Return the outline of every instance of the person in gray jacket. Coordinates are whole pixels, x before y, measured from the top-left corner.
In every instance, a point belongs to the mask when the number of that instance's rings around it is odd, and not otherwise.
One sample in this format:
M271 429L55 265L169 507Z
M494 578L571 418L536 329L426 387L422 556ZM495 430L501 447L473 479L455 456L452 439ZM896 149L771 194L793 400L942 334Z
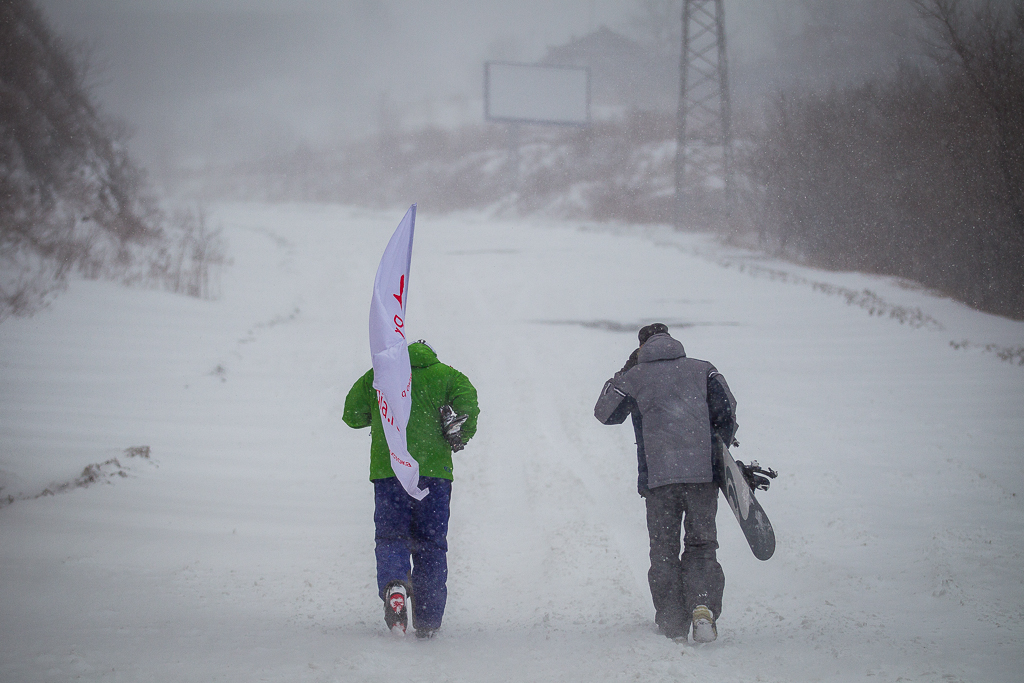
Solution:
M658 626L668 638L686 638L692 625L695 642L711 642L717 637L716 621L721 612L725 577L716 557L718 489L713 472L713 438L732 444L737 425L735 418L736 402L725 380L711 363L686 357L682 344L670 336L666 325L657 323L643 327L638 336L640 343L635 364L631 362L606 382L595 408L595 417L604 424L619 424L632 414L637 441L639 479L637 488L646 501L651 565L648 575ZM683 551L680 557L680 531L683 535Z

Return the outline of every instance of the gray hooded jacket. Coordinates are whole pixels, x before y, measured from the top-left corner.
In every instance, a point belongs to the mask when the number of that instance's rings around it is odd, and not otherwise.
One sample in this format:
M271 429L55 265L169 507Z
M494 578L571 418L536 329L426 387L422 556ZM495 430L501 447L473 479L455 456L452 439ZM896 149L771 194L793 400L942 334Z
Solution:
M640 413L639 446L646 457L648 488L680 483L705 483L713 481L712 434L717 434L727 443L731 443L736 428L735 415L736 402L724 379L711 363L686 357L683 345L666 333L652 335L640 349L637 365L616 375L606 383L595 408L595 417L604 424L620 424L633 410Z

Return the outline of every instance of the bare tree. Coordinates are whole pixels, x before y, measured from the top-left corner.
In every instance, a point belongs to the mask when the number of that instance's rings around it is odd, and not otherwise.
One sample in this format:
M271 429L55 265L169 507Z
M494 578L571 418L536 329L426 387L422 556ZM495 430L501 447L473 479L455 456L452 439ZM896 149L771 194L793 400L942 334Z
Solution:
M957 64L984 106L995 135L995 149L1007 196L1017 226L1024 232L1024 0L1014 0L998 4L990 0L968 4L960 0L911 0L921 16L933 26L933 36L929 43L936 58L942 62Z
M144 171L133 162L126 148L127 127L103 115L91 96L88 54L74 49L50 30L42 13L31 0L0 0L0 317L30 314L45 303L50 294L62 288L67 275L75 270L90 278L103 277L128 282L144 282L203 297L211 291L204 267L220 258L215 235L199 219L168 224L153 196L149 194ZM166 250L188 250L187 279L160 269Z
M907 66L874 77L857 86L837 86L818 92L791 90L778 98L750 167L760 184L766 236L783 252L822 266L904 276L941 290L983 310L1024 319L1024 225L1022 219L1024 159L1024 0L998 4L990 0L911 0L922 15L936 69Z

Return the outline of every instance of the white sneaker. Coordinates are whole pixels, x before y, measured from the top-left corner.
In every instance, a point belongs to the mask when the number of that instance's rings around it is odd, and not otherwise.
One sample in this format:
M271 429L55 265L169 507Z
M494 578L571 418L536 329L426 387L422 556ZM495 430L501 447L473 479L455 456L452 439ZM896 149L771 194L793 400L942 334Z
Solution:
M713 642L717 637L717 630L714 618L710 610L705 605L700 605L694 608L692 615L692 630L694 643L706 643Z

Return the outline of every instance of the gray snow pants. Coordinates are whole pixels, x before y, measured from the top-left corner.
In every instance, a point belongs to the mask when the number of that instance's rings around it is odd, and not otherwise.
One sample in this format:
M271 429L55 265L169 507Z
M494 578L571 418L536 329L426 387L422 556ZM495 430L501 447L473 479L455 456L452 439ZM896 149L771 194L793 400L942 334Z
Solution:
M715 483L700 484L672 484L651 489L646 498L651 563L648 578L656 613L656 622L666 636L673 638L686 636L689 630L693 607L705 604L717 619L721 611L725 580L724 573L716 558L718 546L716 520L719 488ZM684 534L682 556L680 552L681 528Z

